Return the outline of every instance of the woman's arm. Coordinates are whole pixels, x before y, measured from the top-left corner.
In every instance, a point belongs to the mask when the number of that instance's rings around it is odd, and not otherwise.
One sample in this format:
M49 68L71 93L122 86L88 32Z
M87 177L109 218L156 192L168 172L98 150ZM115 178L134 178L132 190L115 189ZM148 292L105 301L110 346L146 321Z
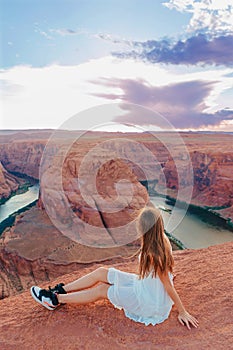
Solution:
M183 305L181 300L174 286L173 286L167 273L162 274L162 273L158 271L158 273L159 277L165 288L168 294L173 301L177 308L179 313L178 318L179 322L183 325L186 325L190 330L190 326L189 323L195 327L195 329L198 325L198 322L195 317L194 317L188 313Z

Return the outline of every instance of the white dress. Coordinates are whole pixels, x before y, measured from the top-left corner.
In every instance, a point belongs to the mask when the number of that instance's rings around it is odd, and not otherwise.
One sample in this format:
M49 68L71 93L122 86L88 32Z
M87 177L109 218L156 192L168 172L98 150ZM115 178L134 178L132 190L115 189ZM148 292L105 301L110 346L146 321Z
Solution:
M132 273L124 272L114 268L109 268L108 277L108 281L111 285L108 290L108 299L116 308L123 309L126 316L134 321L143 323L146 325L150 324L155 325L160 323L167 319L170 313L173 304L174 304L165 289L163 284L158 276L152 278L152 272L145 279L139 279L138 275ZM173 275L169 272L169 277L172 284L173 284Z
M124 272L114 268L109 268L108 275L108 281L111 285L108 289L108 299L116 308L123 309L126 316L134 321L143 323L146 325L150 324L155 325L161 323L167 319L174 303L166 291L165 288L158 275L156 277L152 277L152 272L146 277L139 280L139 276L133 273ZM167 236L165 235L166 240L172 254L172 247ZM169 271L168 276L173 286L173 275ZM138 258L140 259L140 254Z

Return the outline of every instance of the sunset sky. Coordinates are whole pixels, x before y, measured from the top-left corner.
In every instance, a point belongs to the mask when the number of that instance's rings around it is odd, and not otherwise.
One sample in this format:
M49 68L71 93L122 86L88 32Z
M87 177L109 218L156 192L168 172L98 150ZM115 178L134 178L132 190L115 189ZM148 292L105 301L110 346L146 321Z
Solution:
M56 0L0 0L0 15L2 39L0 57L0 93L1 129L58 128L69 118L79 112L91 107L113 102L124 104L130 103L141 105L161 114L178 130L233 131L233 0ZM129 111L117 117L110 117L110 121L137 125L149 130L157 129L157 120L151 112L143 114Z

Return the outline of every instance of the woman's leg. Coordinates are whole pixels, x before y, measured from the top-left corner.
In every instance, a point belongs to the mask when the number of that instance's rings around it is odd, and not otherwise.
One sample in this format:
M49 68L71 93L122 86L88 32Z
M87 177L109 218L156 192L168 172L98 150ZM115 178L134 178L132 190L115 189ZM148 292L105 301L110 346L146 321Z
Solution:
M111 285L104 283L95 287L85 290L71 293L67 294L58 294L57 296L59 304L60 303L67 303L86 304L92 302L94 302L98 300L107 298L107 293L108 289Z
M89 288L100 282L108 283L107 276L108 272L108 268L103 267L99 267L99 268L84 276L62 287L66 290L64 291L68 292L75 291Z

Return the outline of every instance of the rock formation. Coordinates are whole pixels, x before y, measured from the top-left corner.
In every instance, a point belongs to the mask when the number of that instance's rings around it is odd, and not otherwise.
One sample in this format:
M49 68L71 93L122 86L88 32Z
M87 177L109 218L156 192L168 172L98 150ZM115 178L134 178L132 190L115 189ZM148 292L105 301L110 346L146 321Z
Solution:
M45 211L42 211L35 207L20 216L14 227L5 231L0 240L0 299L21 292L26 289L32 284L50 281L62 274L78 270L82 270L84 266L91 265L99 261L118 261L121 256L128 257L135 253L138 248L138 244L130 244L123 247L107 248L98 248L85 246L71 240L67 237L61 234L51 223Z
M41 158L45 145L47 141L42 141L38 140L33 140L29 141L19 140L15 141L12 143L8 143L0 144L0 149L1 159L2 163L7 170L12 172L17 173L23 174L31 177L35 179L39 179L39 167Z
M54 311L47 310L33 300L28 291L13 297L0 300L0 344L2 350L20 349L19 350L61 348L71 350L84 349L88 350L97 349L128 349L139 350L143 349L186 350L206 349L221 350L231 349L233 329L232 318L232 299L231 294L233 287L232 271L229 267L233 265L233 242L204 249L179 251L174 253L175 265L175 286L182 300L188 311L199 319L199 328L189 330L185 327L180 325L177 319L177 311L174 306L169 317L163 324L146 326L127 319L122 311L116 309L106 300L87 305L65 305ZM53 281L52 285L62 281L67 283L97 268L101 264L90 265L71 274L62 276ZM113 264L117 268L134 273L137 262L137 257L127 261L123 259ZM49 284L43 283L44 288Z
M49 148L49 157L42 162L44 172L41 181L41 193L38 206L19 217L14 227L6 231L0 239L0 298L15 294L28 288L31 284L51 280L61 274L79 269L82 264L124 256L129 256L134 253L137 246L130 243L136 240L134 221L139 211L148 201L148 195L145 188L138 182L145 180L158 192L163 192L164 186L168 188L167 194L176 199L178 189L182 189L185 202L185 193L192 188L192 179L183 146L176 142L176 135L168 134L164 136L173 153L173 159L167 149L158 139L148 134L125 135L122 142L122 134L88 133L85 137L75 143L68 149L64 150L67 140L64 135ZM230 148L232 144L232 136L216 134L204 135L184 133L182 136L189 151L194 173L192 203L198 206L207 207L229 221L233 219L233 157ZM21 135L0 143L1 161L7 170L22 173L38 179L41 158L47 142L47 134L40 137L40 132L29 139L27 132L27 138ZM68 236L62 235L54 226L68 230ZM123 233L121 227L128 223L132 223ZM61 164L60 153L67 155ZM181 180L178 183L177 166ZM48 217L45 211L43 206L47 206ZM88 162L82 166L84 160Z
M13 192L17 190L19 186L19 184L14 176L8 173L7 171L0 162L0 201L9 198L12 193Z
M156 183L155 190L162 192L165 184L168 189L168 194L172 197L176 198L178 188L184 188L184 193L189 190L191 183L190 169L186 166L186 162L183 145L178 143L176 134L164 134L164 140L173 152L172 157L169 153L169 151L159 139L149 133L141 134L124 134L123 138L129 141L122 144L115 140L122 138L122 134L112 133L113 134L99 133L87 133L86 137L82 138L80 142L74 143L71 154L76 159L69 159L69 166L71 178L75 172L74 163L76 168L88 151L99 143L103 143L102 152L113 152L115 148L126 161L140 181L146 179ZM182 133L182 137L190 155L192 161L194 180L193 194L191 203L203 207L208 207L226 219L233 220L233 181L232 177L233 167L233 158L231 150L233 135L221 134L208 134ZM41 157L47 142L49 133L43 133L42 131L32 135L26 132L17 134L9 139L3 139L4 142L0 143L1 162L7 170L17 172L31 176L38 180ZM157 160L157 165L148 154L149 149ZM178 166L181 178L178 183L177 168ZM61 142L66 139L64 134L58 141ZM98 162L102 158L98 154ZM67 185L68 181L66 178L65 182ZM71 133L70 137L75 135ZM141 148L138 152L138 150L141 144Z

